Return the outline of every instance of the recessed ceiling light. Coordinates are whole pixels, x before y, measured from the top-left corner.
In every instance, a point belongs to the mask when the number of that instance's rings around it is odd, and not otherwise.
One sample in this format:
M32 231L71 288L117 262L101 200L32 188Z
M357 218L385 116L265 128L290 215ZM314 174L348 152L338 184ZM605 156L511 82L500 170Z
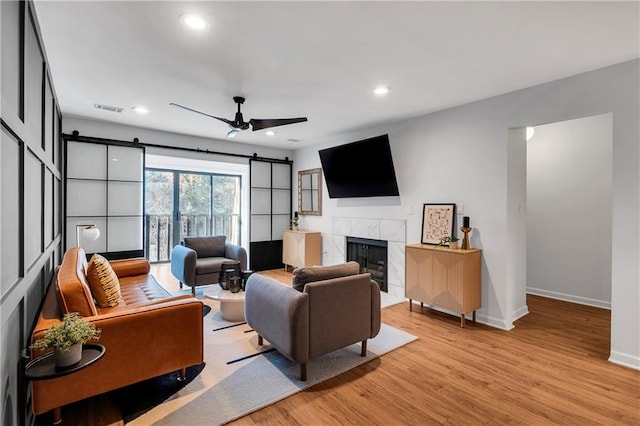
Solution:
M268 136L274 136L276 134L275 131L269 130L270 131L266 131L265 134Z
M385 86L380 86L374 89L374 93L377 95L384 95L388 93L389 92L389 88Z
M135 106L131 108L136 112L140 114L146 114L150 111L148 109L142 106Z
M186 27L192 30L199 31L206 31L209 27L209 22L203 18L197 15L193 14L184 14L180 16L180 22Z

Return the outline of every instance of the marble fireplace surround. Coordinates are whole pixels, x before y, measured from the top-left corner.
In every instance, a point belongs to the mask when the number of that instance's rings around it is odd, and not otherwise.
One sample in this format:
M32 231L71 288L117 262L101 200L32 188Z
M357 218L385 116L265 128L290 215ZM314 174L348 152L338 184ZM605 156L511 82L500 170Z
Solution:
M405 291L404 282L406 231L406 220L361 218L355 217L334 217L332 219L332 239L331 264L341 263L346 261L346 236L387 241L388 245L387 249L388 265L387 275L388 279L388 295L404 298Z

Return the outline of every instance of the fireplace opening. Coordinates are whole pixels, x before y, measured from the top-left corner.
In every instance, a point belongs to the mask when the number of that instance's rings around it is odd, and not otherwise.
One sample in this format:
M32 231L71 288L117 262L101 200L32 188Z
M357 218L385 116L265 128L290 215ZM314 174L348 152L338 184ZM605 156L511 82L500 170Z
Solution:
M378 283L381 291L387 292L387 241L369 239L352 237L346 237L346 261L355 261L359 263L361 273L370 273L373 280Z

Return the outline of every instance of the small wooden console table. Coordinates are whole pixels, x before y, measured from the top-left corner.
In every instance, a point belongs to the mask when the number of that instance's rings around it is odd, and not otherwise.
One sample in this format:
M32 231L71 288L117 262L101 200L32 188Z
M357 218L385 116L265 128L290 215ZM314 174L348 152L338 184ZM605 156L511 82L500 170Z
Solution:
M421 301L421 306L426 303L460 313L460 326L465 327L465 313L473 312L473 322L476 322L476 311L481 305L481 250L475 249L465 250L422 244L412 244L405 247L405 297L409 299L409 306L412 311L413 300Z
M321 233L313 231L291 230L285 230L283 237L283 263L286 271L288 266L297 267L320 265L322 264L321 247Z

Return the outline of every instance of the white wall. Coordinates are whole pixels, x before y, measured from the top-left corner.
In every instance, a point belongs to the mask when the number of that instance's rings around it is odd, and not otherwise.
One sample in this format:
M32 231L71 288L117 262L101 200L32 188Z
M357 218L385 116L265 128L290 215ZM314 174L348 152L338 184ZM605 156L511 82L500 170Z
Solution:
M509 186L510 179L525 180L523 149L508 149L512 129L607 113L613 113L612 274L612 306L611 361L640 369L639 221L640 177L638 171L639 159L639 60L628 62L416 118L386 129L375 129L330 141L319 141L318 145L295 151L294 170L319 167L318 149L382 133L389 132L400 192L399 199L330 200L324 187L323 217L303 217L305 226L331 236L331 216L390 218L406 218L408 243L419 242L421 222L420 207L425 202L462 202L473 227L472 246L483 249L482 306L478 313L479 321L508 330L520 314L527 311L524 300L526 276L524 268L510 269L510 260L524 256L526 248L510 242L510 227L523 223L518 204L526 198L521 185Z
M527 143L527 292L594 306L609 308L611 301L612 153L612 132L613 118L610 113L535 127L535 134Z

